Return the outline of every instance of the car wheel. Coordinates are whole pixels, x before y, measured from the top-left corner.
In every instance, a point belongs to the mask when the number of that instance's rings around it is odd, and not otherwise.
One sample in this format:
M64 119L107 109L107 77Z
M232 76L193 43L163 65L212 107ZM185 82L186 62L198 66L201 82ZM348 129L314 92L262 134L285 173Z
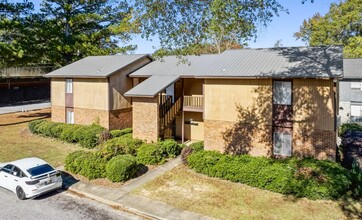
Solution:
M17 197L21 200L24 200L26 197L24 190L19 186L16 188L16 193Z

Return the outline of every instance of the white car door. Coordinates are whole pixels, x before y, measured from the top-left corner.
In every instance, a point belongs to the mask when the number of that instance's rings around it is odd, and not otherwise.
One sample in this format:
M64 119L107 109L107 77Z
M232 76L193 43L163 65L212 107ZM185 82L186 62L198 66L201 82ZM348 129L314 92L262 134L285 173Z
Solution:
M14 191L12 192L16 192L16 187L22 184L19 182L21 181L20 177L21 171L18 167L14 166L11 175L10 173L9 182L9 190Z
M8 164L1 169L0 174L0 186L9 190L11 190L11 181L12 177L11 172L12 174L13 165Z

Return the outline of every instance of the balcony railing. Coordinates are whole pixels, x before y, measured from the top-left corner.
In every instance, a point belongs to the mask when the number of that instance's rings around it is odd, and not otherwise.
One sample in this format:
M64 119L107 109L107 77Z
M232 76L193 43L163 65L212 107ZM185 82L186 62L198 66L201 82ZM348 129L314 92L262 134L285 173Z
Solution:
M204 101L203 99L203 95L194 95L190 96L184 96L183 105L183 107L185 111L199 111L197 112L203 111L203 105Z

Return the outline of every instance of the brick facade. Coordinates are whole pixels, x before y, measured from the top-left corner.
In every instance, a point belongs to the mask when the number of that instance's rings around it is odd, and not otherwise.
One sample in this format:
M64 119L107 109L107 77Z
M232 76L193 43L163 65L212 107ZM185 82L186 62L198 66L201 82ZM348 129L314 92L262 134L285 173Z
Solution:
M128 108L126 109L114 110L110 111L109 118L109 128L110 130L117 129L131 128L132 126L132 108Z
M292 154L299 157L313 157L317 159L321 159L336 160L336 132L332 131L313 129L307 130L309 129L303 129L302 127L294 126L293 131L293 139Z
M245 124L241 124L237 122L224 121L212 120L204 120L204 144L206 150L214 150L222 152L226 152L235 154L246 153L255 156L271 156L272 150L272 145L271 126L261 126L258 128L253 128Z
M104 110L88 109L78 108L74 108L74 120L75 124L89 125L90 124L99 122L100 125L108 129L109 129L109 111Z
M52 105L51 108L51 118L53 122L58 122L65 123L65 107L63 106L56 106Z
M149 142L157 142L159 135L159 107L156 98L133 98L133 137L148 141Z

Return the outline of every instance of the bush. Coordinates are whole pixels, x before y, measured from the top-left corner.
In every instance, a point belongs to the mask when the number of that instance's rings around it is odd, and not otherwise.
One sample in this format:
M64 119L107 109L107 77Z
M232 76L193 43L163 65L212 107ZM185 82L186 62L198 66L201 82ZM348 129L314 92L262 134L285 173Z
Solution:
M187 158L190 154L204 150L204 142L202 141L198 142L197 142L190 144L190 145L183 148L181 152L181 158L183 163L186 164L187 164Z
M94 124L86 126L84 125L78 125L61 123L57 123L44 120L37 120L29 123L29 129L32 133L41 135L43 136L56 138L66 142L73 143L79 143L83 147L89 148L93 148L100 143L105 140L109 137L108 130L98 125Z
M360 125L356 123L348 123L341 125L341 126L339 130L339 135L342 136L348 131L362 131L362 125Z
M100 152L104 158L108 159L108 160L115 156L125 154L130 154L134 156L136 156L137 150L143 143L142 141L138 139L134 139L129 135L125 135L111 139L105 142L101 147Z
M161 164L165 162L165 158L164 158L160 149L159 145L155 144L142 144L137 150L137 158L138 162L142 164L153 165Z
M138 169L137 162L135 157L131 155L119 155L115 157L114 157L107 163L106 168L106 174L107 178L113 182L118 182L125 181L131 178L137 173Z
M160 150L163 157L168 158L174 158L181 153L181 147L175 140L171 139L167 139L167 140L156 143L159 145L159 150Z
M133 129L131 128L124 128L126 129L118 130L114 130L110 131L110 134L112 138L123 136L123 135L132 133L133 131Z
M249 155L231 156L233 155L224 155L220 153L211 151L199 151L188 156L187 161L190 167L197 172L205 174L209 176L216 177L246 184L252 186L284 194L290 194L299 197L306 197L312 199L335 199L340 197L350 188L351 182L349 171L338 164L330 161L324 161L307 158L307 159L300 160L293 158L291 159L277 160L260 157L253 157Z
M100 154L96 153L81 151L76 151L67 155L65 162L65 169L71 172L71 173L83 175L89 179L93 179L106 177L106 166L107 160L103 159Z

